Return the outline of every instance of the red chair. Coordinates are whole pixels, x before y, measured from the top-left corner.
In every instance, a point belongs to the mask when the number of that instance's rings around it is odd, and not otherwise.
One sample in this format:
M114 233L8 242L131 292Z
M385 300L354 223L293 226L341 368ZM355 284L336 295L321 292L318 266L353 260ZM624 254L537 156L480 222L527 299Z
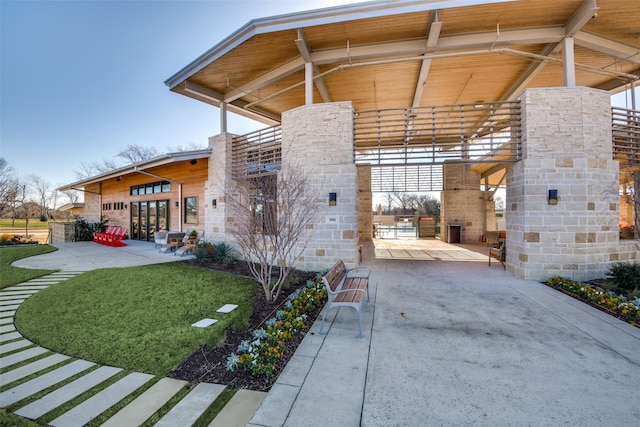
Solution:
M104 237L104 235L113 233L114 232L116 227L109 226L106 230L105 232L94 232L93 234L94 238L94 242L101 243Z
M116 233L108 235L105 244L116 247L126 246L126 244L122 241L126 234L127 230L124 226Z

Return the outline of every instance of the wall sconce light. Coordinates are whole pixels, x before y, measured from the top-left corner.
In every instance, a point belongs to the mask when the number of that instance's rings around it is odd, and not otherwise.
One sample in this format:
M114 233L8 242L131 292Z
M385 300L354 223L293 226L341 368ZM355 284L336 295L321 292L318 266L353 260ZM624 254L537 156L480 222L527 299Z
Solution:
M548 192L548 204L551 205L557 205L558 201L558 190L556 189L550 189Z
M333 192L330 192L329 195L329 206L336 206L337 204L337 193Z
M175 207L179 207L179 203L177 200L175 203Z
M213 209L217 208L217 201L216 199L212 199L212 208L215 208Z
M191 165L193 165L197 164L197 159L191 159L190 162Z

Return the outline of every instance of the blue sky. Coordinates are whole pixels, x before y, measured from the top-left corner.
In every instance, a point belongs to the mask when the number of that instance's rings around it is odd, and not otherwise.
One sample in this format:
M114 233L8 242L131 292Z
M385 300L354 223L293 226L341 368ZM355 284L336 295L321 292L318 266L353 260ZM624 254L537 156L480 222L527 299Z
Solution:
M0 94L0 155L22 175L35 174L47 179L56 187L77 180L73 169L80 169L80 162L89 163L114 156L129 145L155 146L163 153L168 147L185 146L193 142L206 147L208 137L219 133L219 116L216 108L169 91L163 81L252 19L355 2L343 0L293 0L123 1L60 1L0 0L1 55ZM230 132L242 134L265 126L230 113L228 127Z
M129 145L155 146L163 153L168 147L185 146L193 142L206 147L208 137L219 133L219 109L169 91L163 82L177 71L252 19L355 2L346 0L286 0L130 1L122 0L100 1L62 1L0 0L1 55L0 94L0 154L22 175L35 174L47 179L56 187L77 180L73 169L79 169L81 162L89 163L114 156ZM228 127L230 132L242 134L265 126L230 114ZM626 106L623 99L618 105Z

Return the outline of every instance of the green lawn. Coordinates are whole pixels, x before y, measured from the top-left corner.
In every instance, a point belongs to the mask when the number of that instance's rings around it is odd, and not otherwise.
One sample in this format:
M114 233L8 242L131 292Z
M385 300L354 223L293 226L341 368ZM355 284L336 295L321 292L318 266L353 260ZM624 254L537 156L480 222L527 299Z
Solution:
M48 274L58 270L30 269L26 269L14 267L9 264L19 259L55 251L55 247L48 245L18 245L10 246L0 247L0 289L38 277Z
M26 226L25 219L16 219L14 222L10 219L0 219L0 228L15 228L14 233L19 234L24 231ZM29 220L29 229L46 229L50 226L48 221L41 221L37 218Z
M106 269L91 271L37 293L22 304L16 318L17 329L29 339L39 345L57 352L103 364L160 375L167 373L202 343L216 345L227 327L246 328L253 296L259 287L251 280L191 267L178 263L169 263L139 267ZM205 318L213 318L219 320L215 325L204 328L192 328L191 324ZM228 314L215 313L217 309L226 303L237 304L239 308Z

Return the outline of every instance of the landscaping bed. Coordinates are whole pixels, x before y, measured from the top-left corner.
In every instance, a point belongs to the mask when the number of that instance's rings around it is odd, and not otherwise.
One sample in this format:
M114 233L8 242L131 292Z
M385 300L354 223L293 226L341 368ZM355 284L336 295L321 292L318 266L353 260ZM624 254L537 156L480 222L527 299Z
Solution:
M254 331L265 328L268 320L273 318L279 310L283 310L291 295L305 289L308 283L317 278L317 273L293 270L289 277L288 286L284 287L276 303L267 303L263 292L257 292L253 300L252 310L247 331L241 331L229 328L217 347L213 347L207 344L203 344L171 371L167 376L192 382L206 382L222 384L235 388L240 388L263 391L268 391L275 382L322 309L324 303L320 304L311 311L306 312L305 326L285 340L279 346L280 350L275 358L277 360L273 365L273 371L268 375L254 375L250 369L236 369L232 372L228 368L228 360L242 342L251 342L255 340ZM211 261L204 261L193 260L184 262L195 267L205 268L246 277L251 277L245 261L236 261L229 263L219 263Z
M636 327L640 327L640 298L637 297L637 291L617 287L613 281L607 278L593 280L583 283L559 277L554 277L545 282L545 284L557 290L596 308L610 315L626 322Z

